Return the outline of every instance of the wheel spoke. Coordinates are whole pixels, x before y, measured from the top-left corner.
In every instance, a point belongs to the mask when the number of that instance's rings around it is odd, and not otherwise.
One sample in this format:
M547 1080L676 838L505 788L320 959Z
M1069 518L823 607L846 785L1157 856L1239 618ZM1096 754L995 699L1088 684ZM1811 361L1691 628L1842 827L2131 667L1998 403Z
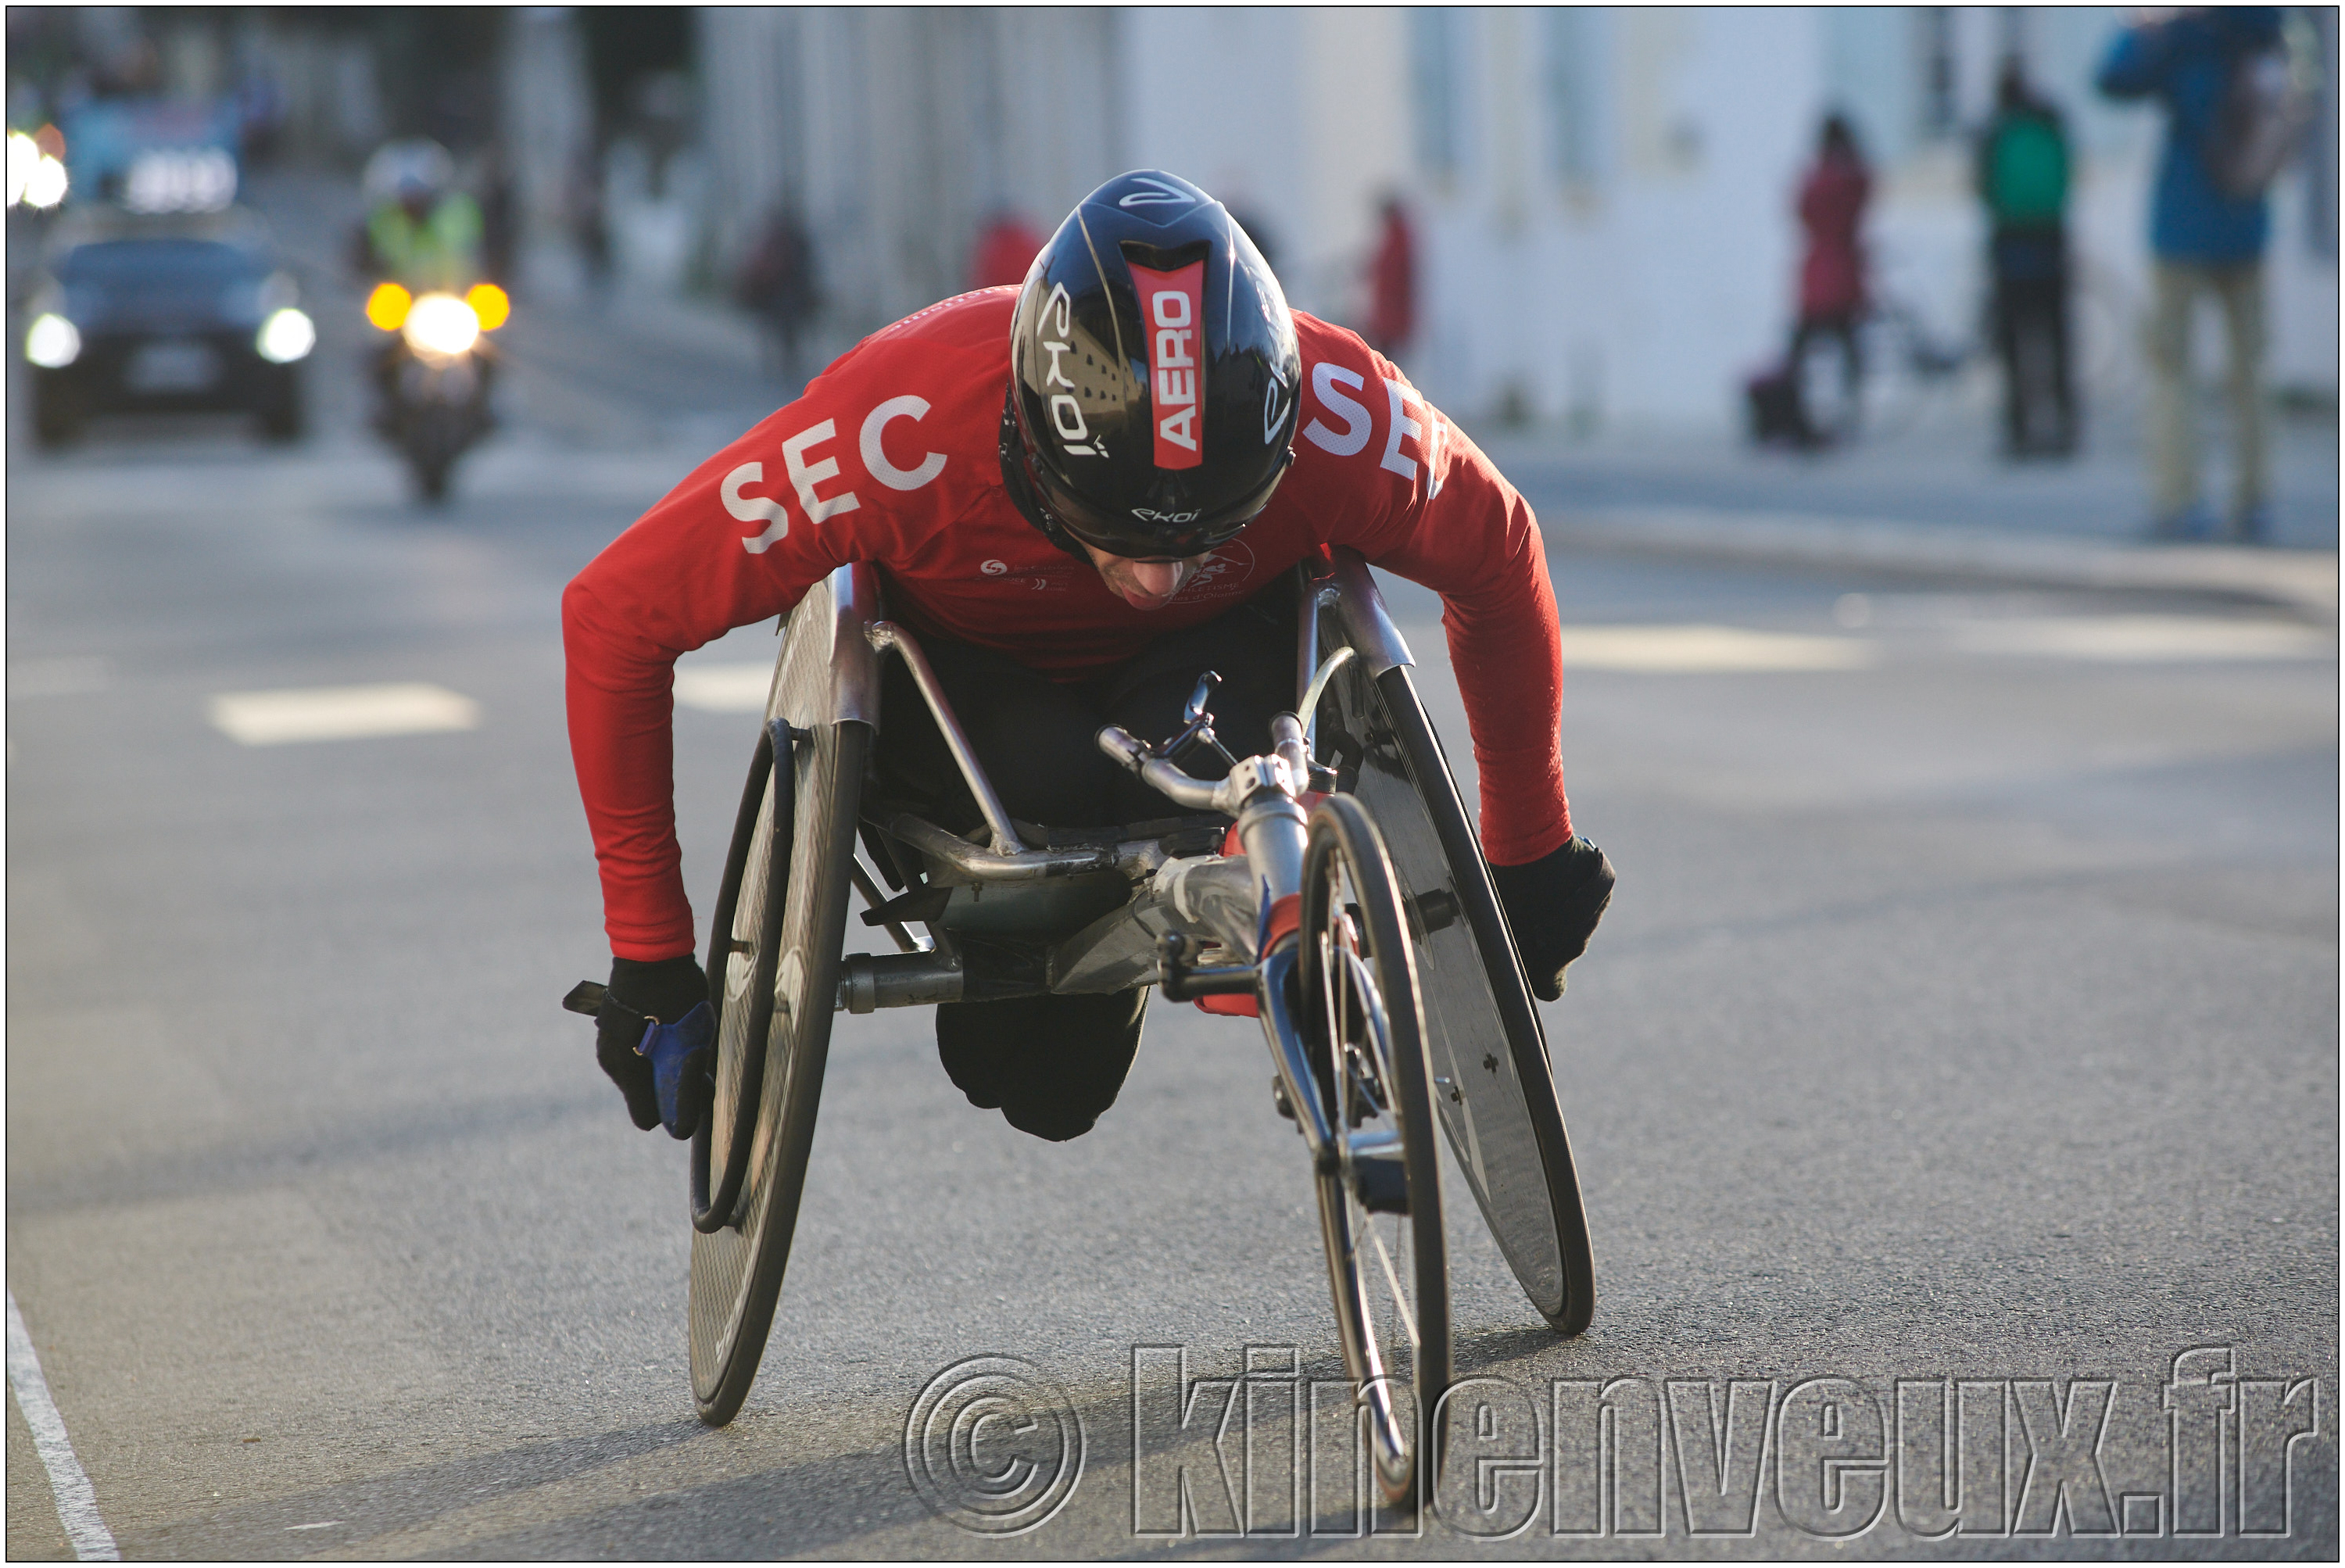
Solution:
M1395 1308L1413 1349L1420 1343L1416 1319L1409 1297L1403 1289L1386 1247L1369 1216L1366 1232L1375 1248L1386 1280L1392 1291Z
M1317 993L1305 1016L1315 1035L1307 1044L1336 1111L1337 1161L1321 1178L1322 1217L1345 1360L1371 1423L1378 1484L1388 1502L1400 1503L1420 1473L1424 1410L1447 1382L1449 1353L1437 1188L1424 1179L1426 1126L1418 1003L1399 893L1374 826L1356 801L1338 795L1315 813L1306 850L1304 954L1320 971L1309 983ZM1389 1238L1376 1219L1398 1207Z

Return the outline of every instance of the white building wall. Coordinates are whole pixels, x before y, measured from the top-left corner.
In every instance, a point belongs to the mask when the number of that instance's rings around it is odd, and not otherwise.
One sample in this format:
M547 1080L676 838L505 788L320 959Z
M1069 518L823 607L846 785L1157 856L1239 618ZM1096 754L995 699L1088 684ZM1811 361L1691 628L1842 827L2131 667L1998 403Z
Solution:
M1130 168L1162 168L1194 180L1256 226L1256 241L1267 241L1291 304L1332 319L1355 320L1365 307L1361 262L1374 242L1379 201L1412 180L1406 75L1405 13L1393 8L1146 8L1118 11L1116 44Z
M1125 11L1115 15L1131 160L1184 173L1274 229L1281 275L1297 306L1357 322L1376 197L1389 188L1407 192L1423 249L1418 340L1403 361L1431 397L1467 419L1515 412L1577 425L1723 426L1738 418L1742 380L1782 352L1796 304L1796 189L1828 107L1850 112L1877 173L1866 238L1875 285L1948 341L1975 341L1981 330L1985 225L1972 187L1972 136L1989 110L2001 54L2015 43L2067 117L2077 157L2071 215L2086 396L2105 412L2138 398L2137 317L2147 296L2147 205L2162 117L2097 97L2090 76L2124 18L2115 8L1969 8L1945 12L1947 112L1930 123L1930 15L1922 8L1609 8L1557 15L1545 9ZM2276 190L2271 270L2274 379L2335 392L2338 270L2307 243L2303 181L2288 177ZM1446 111L1451 167L1427 163L1426 119ZM1427 95L1426 58L1447 58L1447 94ZM1572 156L1558 156L1558 117L1577 114Z
M1823 112L1841 106L1853 117L1879 180L1867 236L1876 285L1950 341L1979 334L1985 224L1971 186L1970 135L1987 112L2000 54L2015 39L2068 118L2077 157L2071 219L2087 398L2102 411L2138 395L2137 317L2147 294L2147 202L2161 117L2097 98L2089 77L2123 17L2116 7L1945 11L1951 113L1930 124L1929 13L1922 8L1136 8L1122 9L710 9L700 14L716 271L726 278L777 200L796 200L817 240L835 331L850 338L958 290L976 229L996 207L1014 207L1047 232L1092 185L1126 168L1161 166L1197 180L1260 227L1296 306L1356 325L1382 195L1404 193L1420 232L1419 335L1402 361L1435 400L1469 421L1517 414L1580 427L1728 425L1744 378L1782 352L1795 307L1800 235L1792 203ZM2338 268L2306 243L2302 180L2278 188L2271 270L2276 378L2335 392Z
M699 12L705 144L715 172L709 225L718 276L730 277L778 204L795 205L815 241L830 333L844 342L963 289L974 236L996 209L1013 208L1047 233L1083 193L1116 171L1123 133L1113 103L1115 61L1111 18L1098 9L725 8Z

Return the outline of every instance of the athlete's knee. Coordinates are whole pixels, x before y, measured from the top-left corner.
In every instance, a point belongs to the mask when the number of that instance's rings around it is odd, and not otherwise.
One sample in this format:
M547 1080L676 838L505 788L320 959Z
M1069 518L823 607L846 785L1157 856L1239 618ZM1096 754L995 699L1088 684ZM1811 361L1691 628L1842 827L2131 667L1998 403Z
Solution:
M939 1005L936 1018L939 1059L957 1087L980 1109L1000 1109L1009 1124L1034 1136L1062 1142L1088 1132L1116 1100L1134 1056L1144 1016L1146 992L1134 991L1100 996L1050 996Z

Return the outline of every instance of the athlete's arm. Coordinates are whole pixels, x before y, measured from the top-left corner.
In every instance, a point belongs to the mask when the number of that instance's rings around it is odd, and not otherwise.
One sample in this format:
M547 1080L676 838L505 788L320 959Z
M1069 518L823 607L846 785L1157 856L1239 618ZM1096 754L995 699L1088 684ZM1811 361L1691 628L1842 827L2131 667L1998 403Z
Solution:
M691 953L695 943L674 824L672 681L675 659L737 626L784 613L832 564L833 547L848 542L847 531L807 527L801 512L776 497L765 475L785 484L778 443L797 425L795 404L757 426L705 463L602 552L566 588L563 603L567 708L574 761L600 869L607 932L615 957L645 962ZM774 524L791 532L765 545L765 561L745 551L734 508L771 505Z
M958 492L932 444L945 444L964 468L970 460L941 433L968 423L968 410L937 407L914 390L969 382L955 345L899 339L900 323L833 367L801 397L710 458L604 551L569 585L563 599L568 711L574 760L600 868L607 932L616 958L650 962L690 954L696 943L674 828L672 684L675 659L736 627L786 614L820 576L850 560L888 561L935 530ZM980 430L988 461L1000 393L998 364L988 375Z
M1329 541L1358 548L1373 564L1435 589L1444 598L1444 628L1465 703L1481 783L1481 830L1485 854L1494 865L1524 865L1555 850L1572 836L1560 757L1561 664L1558 620L1540 535L1530 508L1480 451L1418 395L1399 371L1353 336L1315 322L1305 342L1307 388L1296 472L1287 480L1325 487Z

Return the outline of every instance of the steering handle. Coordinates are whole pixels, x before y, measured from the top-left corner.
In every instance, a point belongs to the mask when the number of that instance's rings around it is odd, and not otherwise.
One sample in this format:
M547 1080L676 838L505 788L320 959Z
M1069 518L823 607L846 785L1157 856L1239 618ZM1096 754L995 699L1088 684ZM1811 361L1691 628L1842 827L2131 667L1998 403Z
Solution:
M1120 726L1109 725L1099 730L1096 738L1101 751L1182 807L1201 812L1223 809L1216 799L1219 783L1196 779L1163 759Z

